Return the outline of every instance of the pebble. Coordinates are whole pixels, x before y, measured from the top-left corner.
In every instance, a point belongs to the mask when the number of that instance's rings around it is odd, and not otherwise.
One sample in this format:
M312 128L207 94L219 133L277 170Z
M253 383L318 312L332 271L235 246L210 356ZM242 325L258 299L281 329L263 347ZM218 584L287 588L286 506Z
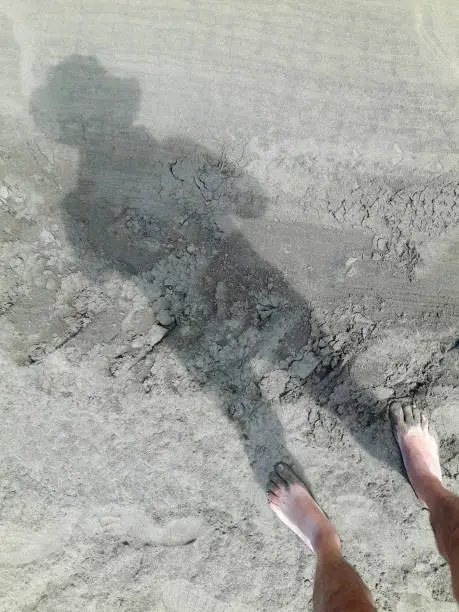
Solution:
M319 363L319 359L314 355L310 353L306 353L301 360L293 362L289 370L290 374L303 379L308 377L312 373Z
M162 310L161 310L156 314L156 318L159 324L166 327L172 325L170 324L174 323L174 318L168 310L164 309Z
M147 337L149 345L153 346L160 342L164 336L168 333L169 330L165 328L160 325L153 325L149 332Z

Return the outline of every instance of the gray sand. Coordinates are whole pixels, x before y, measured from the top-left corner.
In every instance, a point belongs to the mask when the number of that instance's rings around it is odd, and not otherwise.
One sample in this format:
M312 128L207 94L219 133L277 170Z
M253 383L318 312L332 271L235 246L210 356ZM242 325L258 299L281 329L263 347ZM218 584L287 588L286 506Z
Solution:
M272 463L284 458L303 470L317 497L338 528L346 557L359 569L382 611L455 611L446 564L437 553L428 518L405 481L386 415L391 403L414 401L428 410L439 435L446 485L459 493L458 355L459 155L459 6L456 1L288 2L117 0L0 0L0 374L2 382L0 444L0 610L5 611L301 611L311 605L314 559L266 506L264 483Z

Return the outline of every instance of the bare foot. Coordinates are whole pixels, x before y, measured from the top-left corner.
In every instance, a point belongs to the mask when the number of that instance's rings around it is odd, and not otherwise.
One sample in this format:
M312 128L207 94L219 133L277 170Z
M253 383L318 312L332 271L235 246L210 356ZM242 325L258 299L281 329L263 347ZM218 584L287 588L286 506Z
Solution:
M284 524L288 527L315 552L322 546L331 545L339 550L340 546L339 539L332 524L319 507L308 491L305 485L287 464L281 462L274 465L274 470L270 473L268 487L268 504Z
M391 411L392 428L400 449L407 474L411 484L416 494L423 503L427 505L423 497L424 479L433 475L441 482L442 478L437 440L432 434L426 414L414 406L409 405L402 408L398 407Z

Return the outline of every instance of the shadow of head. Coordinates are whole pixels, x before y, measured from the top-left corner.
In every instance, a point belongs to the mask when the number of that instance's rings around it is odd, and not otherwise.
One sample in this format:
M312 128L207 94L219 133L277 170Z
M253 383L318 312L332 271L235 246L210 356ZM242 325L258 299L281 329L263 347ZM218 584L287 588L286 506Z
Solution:
M48 71L46 85L33 93L30 102L30 111L37 125L49 138L67 145L79 147L88 145L91 141L113 133L131 128L140 107L141 92L138 81L134 78L120 78L110 75L95 57L90 56L72 55Z
M156 261L167 255L171 245L190 243L199 248L212 243L213 249L218 234L236 226L222 222L222 218L234 215L245 218L255 218L263 215L268 201L258 182L237 163L233 162L223 153L217 154L188 138L176 137L159 142L142 126L134 123L140 107L141 93L138 81L134 78L121 78L111 75L95 57L72 55L48 71L45 85L34 92L30 101L30 111L38 127L52 140L78 149L80 155L76 189L69 193L62 202L66 231L81 258L90 250L102 256L109 265L136 274L152 267Z

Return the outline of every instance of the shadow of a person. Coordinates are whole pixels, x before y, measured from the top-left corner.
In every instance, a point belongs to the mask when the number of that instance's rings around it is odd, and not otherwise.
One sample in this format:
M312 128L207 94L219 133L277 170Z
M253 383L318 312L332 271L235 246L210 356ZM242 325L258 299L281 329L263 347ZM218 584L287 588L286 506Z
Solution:
M307 392L320 404L335 412L365 449L382 460L398 466L386 426L382 426L383 408L368 390L361 388L351 375L343 351L320 348L319 327L309 304L286 280L284 276L256 253L233 220L261 217L268 203L261 187L247 172L186 138L157 142L144 128L133 124L140 105L140 89L137 80L111 76L95 58L74 55L49 70L46 86L34 92L29 106L35 121L47 136L79 150L79 171L76 189L61 202L67 234L82 261L91 253L127 277L141 275L149 280L161 308L159 320L168 332L162 342L180 358L192 376L215 397L237 429L257 481L264 488L269 468L280 458L296 464L286 445L283 428L270 399Z

